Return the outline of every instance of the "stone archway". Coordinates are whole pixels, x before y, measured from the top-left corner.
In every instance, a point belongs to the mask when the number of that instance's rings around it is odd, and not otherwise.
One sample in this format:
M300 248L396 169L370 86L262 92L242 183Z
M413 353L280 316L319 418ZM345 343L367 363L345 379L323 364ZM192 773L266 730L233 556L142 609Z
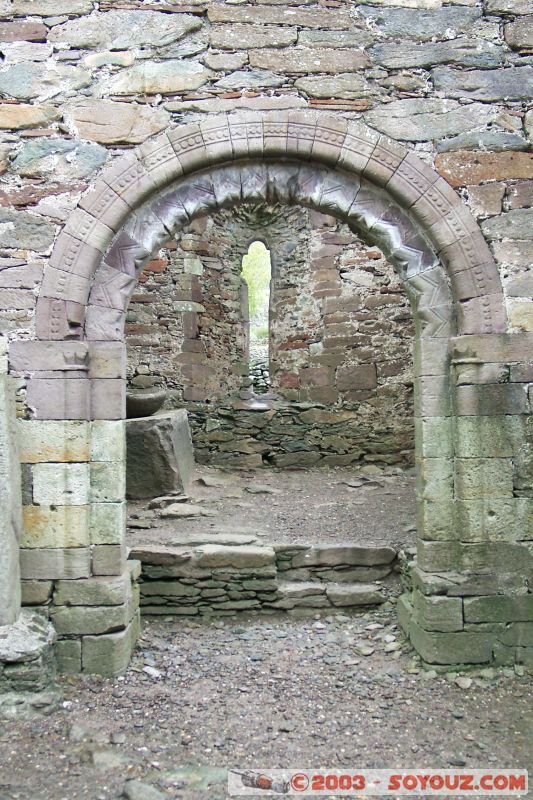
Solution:
M22 550L22 578L41 577L60 582L69 577L70 602L80 608L75 623L59 604L51 613L73 668L98 671L102 652L109 652L117 670L125 666L137 627L124 552L124 463L122 422L125 396L123 326L125 310L142 266L160 242L202 213L261 200L304 205L339 217L368 241L378 243L399 271L410 297L417 328L415 347L415 401L419 512L419 545L412 592L400 602L401 620L423 658L432 663L478 663L528 657L522 624L533 619L533 606L528 589L532 555L526 543L531 523L531 501L516 484L527 411L526 379L512 381L511 365L527 361L527 335L507 335L503 290L492 255L475 221L450 186L412 153L366 127L327 116L295 113L225 116L171 130L115 162L84 197L59 236L43 280L36 311L37 341L13 343L10 352L11 371L27 378L28 420L23 421L23 436L51 437L63 432L48 466L48 479L58 484L47 500L55 511L55 531L39 563L35 550ZM123 580L122 603L115 605L117 634L99 630L94 605L81 600L95 579ZM87 445L72 456L72 441L80 436ZM66 530L79 532L73 546Z

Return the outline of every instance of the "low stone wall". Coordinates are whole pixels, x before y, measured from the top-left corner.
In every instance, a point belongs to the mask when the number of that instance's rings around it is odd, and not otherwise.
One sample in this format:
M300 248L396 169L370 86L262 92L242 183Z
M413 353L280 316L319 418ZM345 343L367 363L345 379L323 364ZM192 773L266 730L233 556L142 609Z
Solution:
M393 415L383 416L383 409L374 403L362 403L355 407L334 408L310 403L292 403L282 400L261 399L253 401L237 401L214 407L197 404L188 406L189 418L197 463L229 468L255 468L276 466L281 468L304 467L317 465L344 466L356 463L413 464L414 428L403 419Z
M396 567L396 551L388 547L359 547L346 545L314 546L287 544L230 546L209 544L195 547L168 547L157 545L134 548L130 555L142 563L141 584L141 612L148 615L209 616L233 615L240 611L258 611L262 613L281 611L297 614L315 613L320 609L338 610L353 607L381 604L388 595L376 581L389 576Z

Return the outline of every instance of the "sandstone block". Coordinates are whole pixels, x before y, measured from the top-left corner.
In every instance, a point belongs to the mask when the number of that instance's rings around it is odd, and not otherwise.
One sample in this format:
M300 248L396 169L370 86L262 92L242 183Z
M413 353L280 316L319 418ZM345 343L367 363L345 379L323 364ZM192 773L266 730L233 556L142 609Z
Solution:
M474 150L474 151L460 151L438 155L435 160L435 165L440 174L453 186L462 186L481 183L487 180L501 180L525 178L533 177L533 157L528 153L512 151L501 153L493 153Z
M54 605L59 606L121 606L131 593L131 578L129 568L122 575L113 577L95 577L78 580L61 580L56 583L54 594Z
M162 412L151 417L131 419L126 422L127 464L126 490L129 497L153 497L171 492L186 490L191 479L194 462L186 410L175 410L170 412Z
M417 591L414 594L414 618L419 625L426 631L436 631L445 632L458 631L462 630L464 626L463 619L463 602L461 598L434 597L424 595Z
M89 515L88 506L78 505L51 506L41 505L37 506L23 506L23 512L24 530L21 539L21 546L27 548L42 548L81 547L89 545L89 531L88 527Z
M55 642L54 651L58 672L61 674L77 674L81 672L81 640L67 639Z
M502 622L506 623L518 621L533 622L533 595L517 595L513 597L497 596L465 598L464 603L464 610L465 622L483 623L488 622Z
M340 565L355 566L371 566L391 563L396 555L395 549L387 547L363 547L340 545L333 545L329 546L317 546L293 557L291 565L295 568L301 567L336 566Z
M209 36L211 45L216 48L229 49L248 49L268 47L282 47L296 43L297 38L297 29L293 28L273 26L260 26L236 23L231 25L216 25L211 27Z
M435 89L451 98L468 98L474 100L490 101L513 100L524 100L531 96L533 89L533 66L518 66L506 69L474 70L465 71L446 67L436 67L432 72Z
M140 632L140 619L137 613L124 631L96 636L84 636L82 640L82 671L112 677L124 673L127 668L136 639Z
M33 468L33 498L35 503L40 505L79 506L87 505L89 501L90 480L89 465L81 463L37 463Z
M193 565L198 568L204 568L232 567L236 569L252 569L270 565L275 563L275 553L272 548L253 545L238 546L204 545L195 550L193 556Z
M50 122L54 121L60 117L59 111L55 107L50 105L10 104L0 104L0 129L9 129L14 130L45 126Z
M91 503L108 503L119 504L123 501L125 494L125 466L123 462L115 462L108 461L104 462L92 462L90 465L90 497Z
M47 28L42 23L26 21L0 22L0 42L37 41L46 41L47 35Z
M334 606L341 607L350 607L364 605L375 605L384 602L385 598L375 585L355 584L342 584L328 583L326 586L326 594L328 599Z
M90 415L89 381L85 379L49 379L31 378L28 382L26 403L33 411L34 418L41 420L88 420Z
M455 463L455 483L456 495L458 499L475 499L489 494L494 497L511 497L513 493L512 472L512 462L505 458L478 458L462 459L458 458Z
M101 81L96 88L97 92L102 95L117 95L122 96L138 94L170 94L197 89L208 81L211 73L197 62L174 60L169 60L162 62L146 61L122 70L112 77Z
M493 635L489 632L477 633L460 631L451 633L443 632L439 633L424 631L416 622L411 621L409 628L411 641L423 660L431 664L477 664L490 662L492 658Z
M124 603L120 605L107 605L102 607L94 606L54 606L51 611L51 618L58 635L101 634L125 628L133 614L133 603Z
M2 510L0 514L0 625L9 625L17 619L20 608L20 600L19 540L22 530L21 503L21 478L16 436L16 415L12 379L4 375L0 375L0 506Z
M88 461L90 457L90 448L88 423L84 421L64 420L59 421L27 420L19 419L17 422L18 440L20 459L22 463L56 462L81 462Z
M126 527L126 506L125 502L120 502L114 503L106 502L104 503L92 503L90 509L90 542L94 545L114 545L119 544L123 541Z
M50 600L52 596L53 582L48 580L21 580L22 604L30 606L43 605L47 604Z
M92 547L91 560L92 574L96 576L110 576L121 575L124 571L126 567L126 560L127 556L126 547L122 544L99 544Z
M21 549L20 554L20 562L22 578L27 579L46 580L83 578L90 576L90 550L86 547L79 548L49 549Z
M128 50L136 47L151 46L162 47L180 39L188 33L198 30L202 23L198 17L186 14L176 14L172 15L150 10L137 10L133 11L113 9L104 13L98 13L76 20L72 20L53 27L47 39L55 43L64 43L74 48L78 47L87 49L104 48L116 50Z
M79 137L104 144L127 143L139 143L169 126L169 114L164 110L144 105L135 105L95 99L88 99L82 102L66 106L65 116Z
M360 51L345 49L334 50L323 48L290 48L285 50L271 49L260 49L252 50L249 55L250 65L255 68L266 69L278 73L331 73L356 71L368 65L369 61L366 55Z

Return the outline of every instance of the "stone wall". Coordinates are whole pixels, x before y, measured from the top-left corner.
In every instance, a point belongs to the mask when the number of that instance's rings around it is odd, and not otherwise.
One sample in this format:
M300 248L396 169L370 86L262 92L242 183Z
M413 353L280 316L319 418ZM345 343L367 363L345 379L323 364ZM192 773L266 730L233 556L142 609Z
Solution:
M141 607L143 613L149 615L206 616L228 616L240 611L259 611L264 614L285 611L302 616L314 614L321 609L331 611L383 603L391 591L381 584L396 568L396 550L388 547L357 547L349 544L324 546L297 545L288 543L265 546L249 545L231 546L212 544L186 548L157 545L134 548L131 555L142 562Z
M82 588L111 584L126 574L123 535L124 454L111 458L100 436L123 437L124 395L123 311L145 261L191 219L249 202L308 206L337 216L390 255L412 300L415 323L415 405L420 506L417 581L409 599L411 639L428 660L451 664L478 654L489 661L502 644L507 658L531 661L531 429L531 343L533 296L530 271L532 158L531 153L531 16L524 0L490 0L474 5L408 0L413 9L384 0L372 4L254 3L176 3L147 8L144 4L66 0L60 10L49 0L0 0L0 111L2 188L0 198L0 333L8 342L9 371L17 384L25 504L21 567L29 602L51 590L56 627L67 617L63 657L75 669L95 669L124 667L136 630L135 595L122 588L114 622L92 607ZM80 619L62 610L56 582L79 580ZM437 605L443 607L445 620L432 616Z
M62 4L60 17L48 0L4 0L0 5L0 92L5 98L0 107L0 167L4 177L0 194L1 254L1 329L33 336L35 296L54 237L98 172L116 156L175 123L237 109L320 109L363 122L405 143L461 192L479 219L499 265L506 290L512 326L531 331L530 292L517 274L529 267L528 243L531 239L531 183L533 164L530 151L533 112L525 112L533 83L531 18L525 0L486 0L484 5L415 0L411 9L387 0L372 4L345 3L331 7L300 0L290 9L278 3L233 5L225 3L179 2L147 10L139 2L96 4L89 0L71 0ZM76 335L76 309L71 308L72 335Z
M348 227L316 211L257 206L228 211L196 220L189 230L146 265L129 308L126 325L130 387L164 386L168 392L167 406L185 405L190 412L197 458L202 463L235 466L293 465L318 463L345 464L362 459L389 462L411 459L414 444L411 351L414 328L409 304L400 280L379 249L366 246ZM268 243L272 260L270 346L270 386L276 400L266 399L268 413L256 414L251 399L247 342L247 315L242 300L241 264L250 242L259 239Z

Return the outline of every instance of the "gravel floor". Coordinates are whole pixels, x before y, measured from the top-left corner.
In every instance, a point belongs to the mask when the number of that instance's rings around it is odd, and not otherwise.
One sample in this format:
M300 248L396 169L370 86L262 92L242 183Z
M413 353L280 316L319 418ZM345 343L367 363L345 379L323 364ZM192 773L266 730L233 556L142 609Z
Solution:
M55 714L38 722L10 723L0 733L0 797L30 800L103 800L120 797L127 779L136 779L149 786L127 796L140 800L167 798L186 800L219 800L224 799L227 768L335 767L418 768L460 766L522 768L533 767L533 713L530 678L490 670L472 674L471 685L461 689L454 677L421 672L412 652L395 629L393 607L389 604L376 612L331 618L252 617L212 622L185 622L162 620L147 622L130 670L123 679L77 677L66 680L64 706Z
M264 471L253 473L229 473L203 467L198 469L190 494L190 502L200 507L204 515L170 520L159 519L147 509L147 503L136 501L129 504L130 516L136 516L133 524L147 527L128 531L128 544L133 545L175 542L183 535L242 533L249 534L266 543L277 542L325 543L346 542L353 544L404 546L414 543L415 517L414 477L405 473L383 472L376 469L370 473L346 468L297 471ZM205 486L205 480L221 484L217 486Z

